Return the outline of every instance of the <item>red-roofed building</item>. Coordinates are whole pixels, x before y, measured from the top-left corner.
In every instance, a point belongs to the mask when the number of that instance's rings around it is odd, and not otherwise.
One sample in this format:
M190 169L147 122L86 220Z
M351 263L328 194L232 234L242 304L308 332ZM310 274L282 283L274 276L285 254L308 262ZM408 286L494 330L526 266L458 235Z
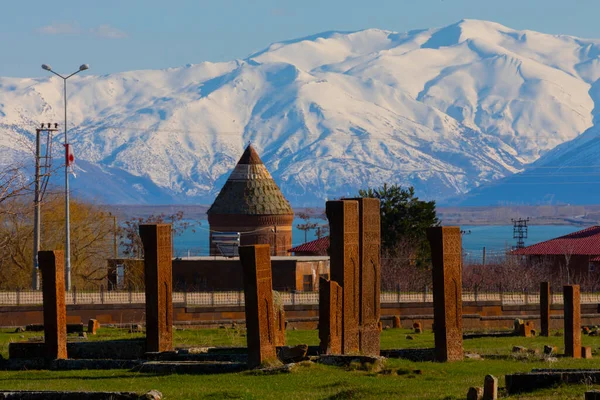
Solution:
M530 263L541 262L547 263L551 266L553 273L559 273L568 267L570 274L582 276L600 270L600 226L593 226L567 235L535 244L521 249L517 249L512 252L513 255L517 255L526 256Z
M327 255L330 244L329 235L321 238L311 241L295 247L288 250L288 252L292 253L296 256L320 256Z

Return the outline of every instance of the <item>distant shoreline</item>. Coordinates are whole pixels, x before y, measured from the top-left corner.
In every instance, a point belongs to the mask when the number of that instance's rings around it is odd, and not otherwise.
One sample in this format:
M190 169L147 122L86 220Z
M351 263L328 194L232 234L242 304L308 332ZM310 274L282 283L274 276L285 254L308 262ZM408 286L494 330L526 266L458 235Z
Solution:
M478 207L437 207L438 217L443 225L472 225L476 226L491 225L512 225L512 219L529 218L529 225L563 225L588 226L600 224L600 205L575 206L567 205L543 205L539 206L500 206ZM145 217L158 214L170 215L183 210L184 218L195 220L206 220L206 213L210 206L206 205L172 204L174 205L103 205L120 219L129 219L133 217ZM324 208L314 207L298 207L293 209L296 214L302 212L307 213L315 218L324 217Z

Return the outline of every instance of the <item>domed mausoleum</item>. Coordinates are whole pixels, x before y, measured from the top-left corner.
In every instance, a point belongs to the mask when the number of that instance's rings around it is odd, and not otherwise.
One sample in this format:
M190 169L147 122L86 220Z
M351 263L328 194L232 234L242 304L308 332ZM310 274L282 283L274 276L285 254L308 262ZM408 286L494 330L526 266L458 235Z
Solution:
M271 244L271 255L288 255L287 250L292 247L292 228L294 213L289 203L282 193L252 145L248 145L240 159L212 205L207 212L210 229L210 255L221 255L222 251L218 249L216 243L229 234L240 233L240 245L265 244Z

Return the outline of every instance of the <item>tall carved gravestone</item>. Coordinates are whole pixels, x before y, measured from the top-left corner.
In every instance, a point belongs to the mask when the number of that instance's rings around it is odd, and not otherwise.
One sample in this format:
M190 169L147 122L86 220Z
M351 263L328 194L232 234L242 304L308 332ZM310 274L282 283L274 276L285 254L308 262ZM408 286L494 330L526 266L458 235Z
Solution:
M38 254L39 266L42 275L43 289L43 307L44 327L45 357L51 359L67 359L67 347L65 289L64 254L63 251L40 251Z
M380 333L378 327L380 316L380 252L381 242L380 203L379 199L369 198L354 199L358 201L359 211L359 316L359 349L362 354L378 356L380 352Z
M173 319L172 294L172 251L171 224L148 224L139 226L139 230L144 249L144 261L146 308L146 351L152 352L172 351L172 333Z
M435 355L437 361L457 361L463 359L462 321L462 249L460 227L434 227L427 229L427 235L431 248L433 286L435 341Z
M359 323L360 301L359 294L360 290L359 283L360 272L359 267L359 209L357 201L350 200L328 201L325 206L330 229L330 278L342 287L342 354L351 354L360 352L359 341Z
M337 282L320 278L319 285L319 327L320 349L320 354L342 354L342 315L343 311L342 298L342 289Z
M548 282L540 282L540 309L541 331L540 336L549 336L550 322L550 306L551 302L550 283Z
M566 285L563 287L564 305L564 331L565 355L575 358L581 358L581 334L580 311L580 289L579 285Z
M272 273L270 255L270 247L267 243L262 245L243 246L239 247L239 254L243 269L243 274L245 301L245 311L247 334L248 358L248 367L253 368L265 362L276 358L276 339L274 310L272 286Z

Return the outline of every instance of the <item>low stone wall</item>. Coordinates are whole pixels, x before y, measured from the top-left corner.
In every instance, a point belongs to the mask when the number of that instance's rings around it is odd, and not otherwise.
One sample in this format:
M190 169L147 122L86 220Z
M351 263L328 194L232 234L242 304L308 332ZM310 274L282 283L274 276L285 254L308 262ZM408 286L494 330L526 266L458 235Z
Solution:
M10 400L104 400L108 399L115 400L129 400L148 399L161 400L163 395L157 391L152 391L143 394L132 392L81 392L59 391L0 391L0 398Z
M127 340L92 341L67 342L67 353L70 359L105 359L107 354L111 354L112 358L122 360L139 359L146 353L145 339L131 339ZM26 359L43 357L44 353L44 342L14 342L9 344L9 359L19 358Z
M515 318L533 321L539 330L539 305L502 305L498 302L487 301L485 302L463 302L463 327L464 331L486 329L496 330L511 329ZM67 323L72 324L86 323L90 319L96 319L102 324L122 325L144 323L145 319L145 304L93 304L89 305L67 305ZM186 327L217 327L235 322L239 324L244 322L244 306L186 306L182 303L173 303L174 324ZM414 322L419 321L425 329L431 329L433 321L433 303L406 303L388 304L381 304L381 320L385 326L391 326L393 316L399 316L402 328L411 328ZM0 310L0 327L15 327L43 323L42 306L2 306ZM318 305L290 305L285 307L288 328L295 327L299 329L315 329L318 322ZM600 324L600 312L598 304L585 304L581 306L582 325L593 325ZM562 305L552 305L551 310L551 329L562 329Z
M600 370L553 370L535 369L530 373L522 373L510 374L505 376L507 393L511 394L529 392L540 389L558 386L562 384L578 384L585 383L589 385L600 383Z

